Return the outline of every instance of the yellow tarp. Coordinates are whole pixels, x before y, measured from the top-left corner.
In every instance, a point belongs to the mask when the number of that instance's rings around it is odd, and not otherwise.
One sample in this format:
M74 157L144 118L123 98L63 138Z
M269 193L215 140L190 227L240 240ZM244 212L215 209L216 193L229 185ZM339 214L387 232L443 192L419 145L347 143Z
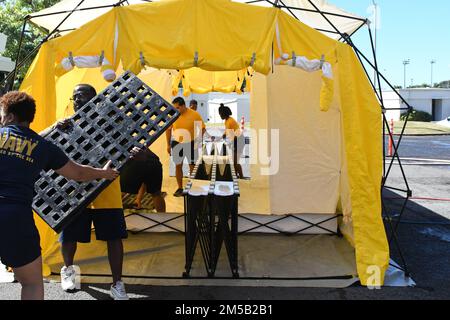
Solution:
M266 75L271 71L272 48L276 59L283 52L304 56L310 59L319 59L323 55L336 71L333 81L339 83L339 92L334 92L328 88L323 89L322 103L329 104L335 93L339 95L344 159L348 167L348 183L350 194L345 204L351 203L352 226L359 275L363 284L367 284L371 274L367 271L372 266L379 267L383 276L389 262L389 250L381 217L380 191L382 160L380 107L358 60L350 47L326 37L289 16L277 8L266 8L234 3L224 0L168 0L155 3L124 7L117 7L73 32L44 44L27 74L21 88L36 97L38 112L32 128L40 132L66 113L67 99L78 80L77 71L72 71L60 78L55 77L55 66L72 51L73 56L98 55L103 51L107 59L117 68L122 64L123 68L138 73L142 69L141 52L147 66L174 70L187 69L196 66L202 70L237 72L244 70L253 64L253 70ZM48 231L39 221L44 258L49 245L54 241L54 237L47 237ZM235 76L226 81L220 81L220 89L214 85L214 90L221 91L236 85ZM189 86L195 88L205 84L190 77ZM107 84L99 80L95 86L99 90ZM261 108L266 105L270 109L271 105L261 103ZM297 88L303 88L300 80ZM267 113L267 109L261 109L261 113ZM320 98L316 107L320 109Z
M338 74L341 91L341 107L345 149L347 161L352 211L353 227L358 273L363 284L367 284L368 279L372 276L375 268L380 268L380 273L383 278L388 267L389 257L389 249L381 214L381 188L382 166L382 143L380 136L382 129L382 123L380 111L380 106L360 63L349 45L340 44L338 48L338 60L342 70L344 65L346 69Z
M143 52L145 59L152 67L168 69L185 69L197 66L205 70L214 71L239 70L247 67L250 63L254 52L256 56L254 67L258 72L267 73L270 69L271 46L274 30L274 23L279 11L271 8L256 7L235 3L225 0L203 1L193 0L168 1L117 8L119 19L119 43L118 54L121 58L125 69L138 74L141 68L140 52ZM195 63L196 52L199 57Z
M241 89L244 81L244 79L249 79L253 69L250 68L238 71L222 71L212 72L197 68L192 68L184 70L180 70L179 73L173 76L172 90L173 96L178 94L180 80L183 88L183 95L188 96L193 93L202 94L210 92L216 92L229 93L233 92L242 93ZM246 91L250 92L250 85L246 86Z

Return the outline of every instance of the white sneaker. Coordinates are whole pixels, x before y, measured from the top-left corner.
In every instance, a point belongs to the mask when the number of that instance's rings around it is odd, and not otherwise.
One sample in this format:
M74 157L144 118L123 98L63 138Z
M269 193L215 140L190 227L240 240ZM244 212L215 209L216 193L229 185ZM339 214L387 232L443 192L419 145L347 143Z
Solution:
M125 290L125 286L123 282L121 281L117 281L116 283L111 286L110 293L111 298L115 300L129 300L129 298Z
M60 273L61 275L61 286L64 291L73 290L76 288L76 272L72 265L68 267L64 266L63 266Z

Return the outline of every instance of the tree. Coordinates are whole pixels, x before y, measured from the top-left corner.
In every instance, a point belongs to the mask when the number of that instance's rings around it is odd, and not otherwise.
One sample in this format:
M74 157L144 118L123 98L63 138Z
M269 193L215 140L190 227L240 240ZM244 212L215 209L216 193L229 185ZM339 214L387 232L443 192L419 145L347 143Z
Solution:
M0 32L4 33L8 38L7 42L6 49L3 55L10 58L16 62L18 49L23 26L24 18L30 14L48 7L60 1L58 0L4 0L0 2ZM27 27L25 30L21 53L18 60L19 62L26 56L33 51L33 50L45 36L45 33L40 29L27 22ZM37 50L24 65L18 71L17 79L14 85L15 89L19 86L36 54Z
M410 86L407 88L430 88L430 85L426 83L422 83L424 84Z
M445 80L447 81L443 81L439 83L437 83L433 86L436 88L450 88L450 80Z

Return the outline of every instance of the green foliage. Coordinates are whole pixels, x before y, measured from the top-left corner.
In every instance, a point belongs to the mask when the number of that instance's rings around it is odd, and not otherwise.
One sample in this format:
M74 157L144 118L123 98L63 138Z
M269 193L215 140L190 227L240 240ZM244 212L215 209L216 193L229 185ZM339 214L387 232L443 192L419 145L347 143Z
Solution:
M407 116L408 114L409 113L405 113L401 114L400 119L403 121L405 121L407 117L409 122L410 121L427 122L431 122L432 120L432 115L428 113L423 111L413 110L409 115L408 117Z
M446 80L448 81L443 81L439 83L437 83L433 86L436 88L450 88L450 80Z
M4 0L0 2L0 32L5 34L8 38L5 52L2 55L10 58L14 61L16 61L24 19L27 15L51 6L60 0ZM21 54L19 58L19 61L29 54L40 42L45 37L45 33L36 27L29 23L28 23L26 28L22 46ZM15 84L15 88L17 88L23 79L26 72L37 52L36 52L18 72L18 79Z
M422 83L424 84L410 86L407 88L430 88L430 85L425 83Z

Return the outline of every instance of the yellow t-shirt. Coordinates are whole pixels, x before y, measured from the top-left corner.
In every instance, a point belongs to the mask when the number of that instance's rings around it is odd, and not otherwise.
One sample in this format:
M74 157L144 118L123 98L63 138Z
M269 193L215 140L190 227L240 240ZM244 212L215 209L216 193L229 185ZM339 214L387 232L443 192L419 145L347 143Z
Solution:
M172 126L172 136L174 140L180 143L184 143L192 141L196 138L195 134L195 130L196 126L201 127L201 129L205 129L205 124L200 114L193 110L188 108L175 122ZM201 131L196 133L201 136Z
M117 178L104 190L97 196L97 198L87 207L93 209L123 209L122 200L122 195L120 185L120 178Z
M233 139L234 137L238 137L241 135L241 131L239 125L235 119L231 117L229 117L229 118L225 120L225 130L226 134L229 139Z

